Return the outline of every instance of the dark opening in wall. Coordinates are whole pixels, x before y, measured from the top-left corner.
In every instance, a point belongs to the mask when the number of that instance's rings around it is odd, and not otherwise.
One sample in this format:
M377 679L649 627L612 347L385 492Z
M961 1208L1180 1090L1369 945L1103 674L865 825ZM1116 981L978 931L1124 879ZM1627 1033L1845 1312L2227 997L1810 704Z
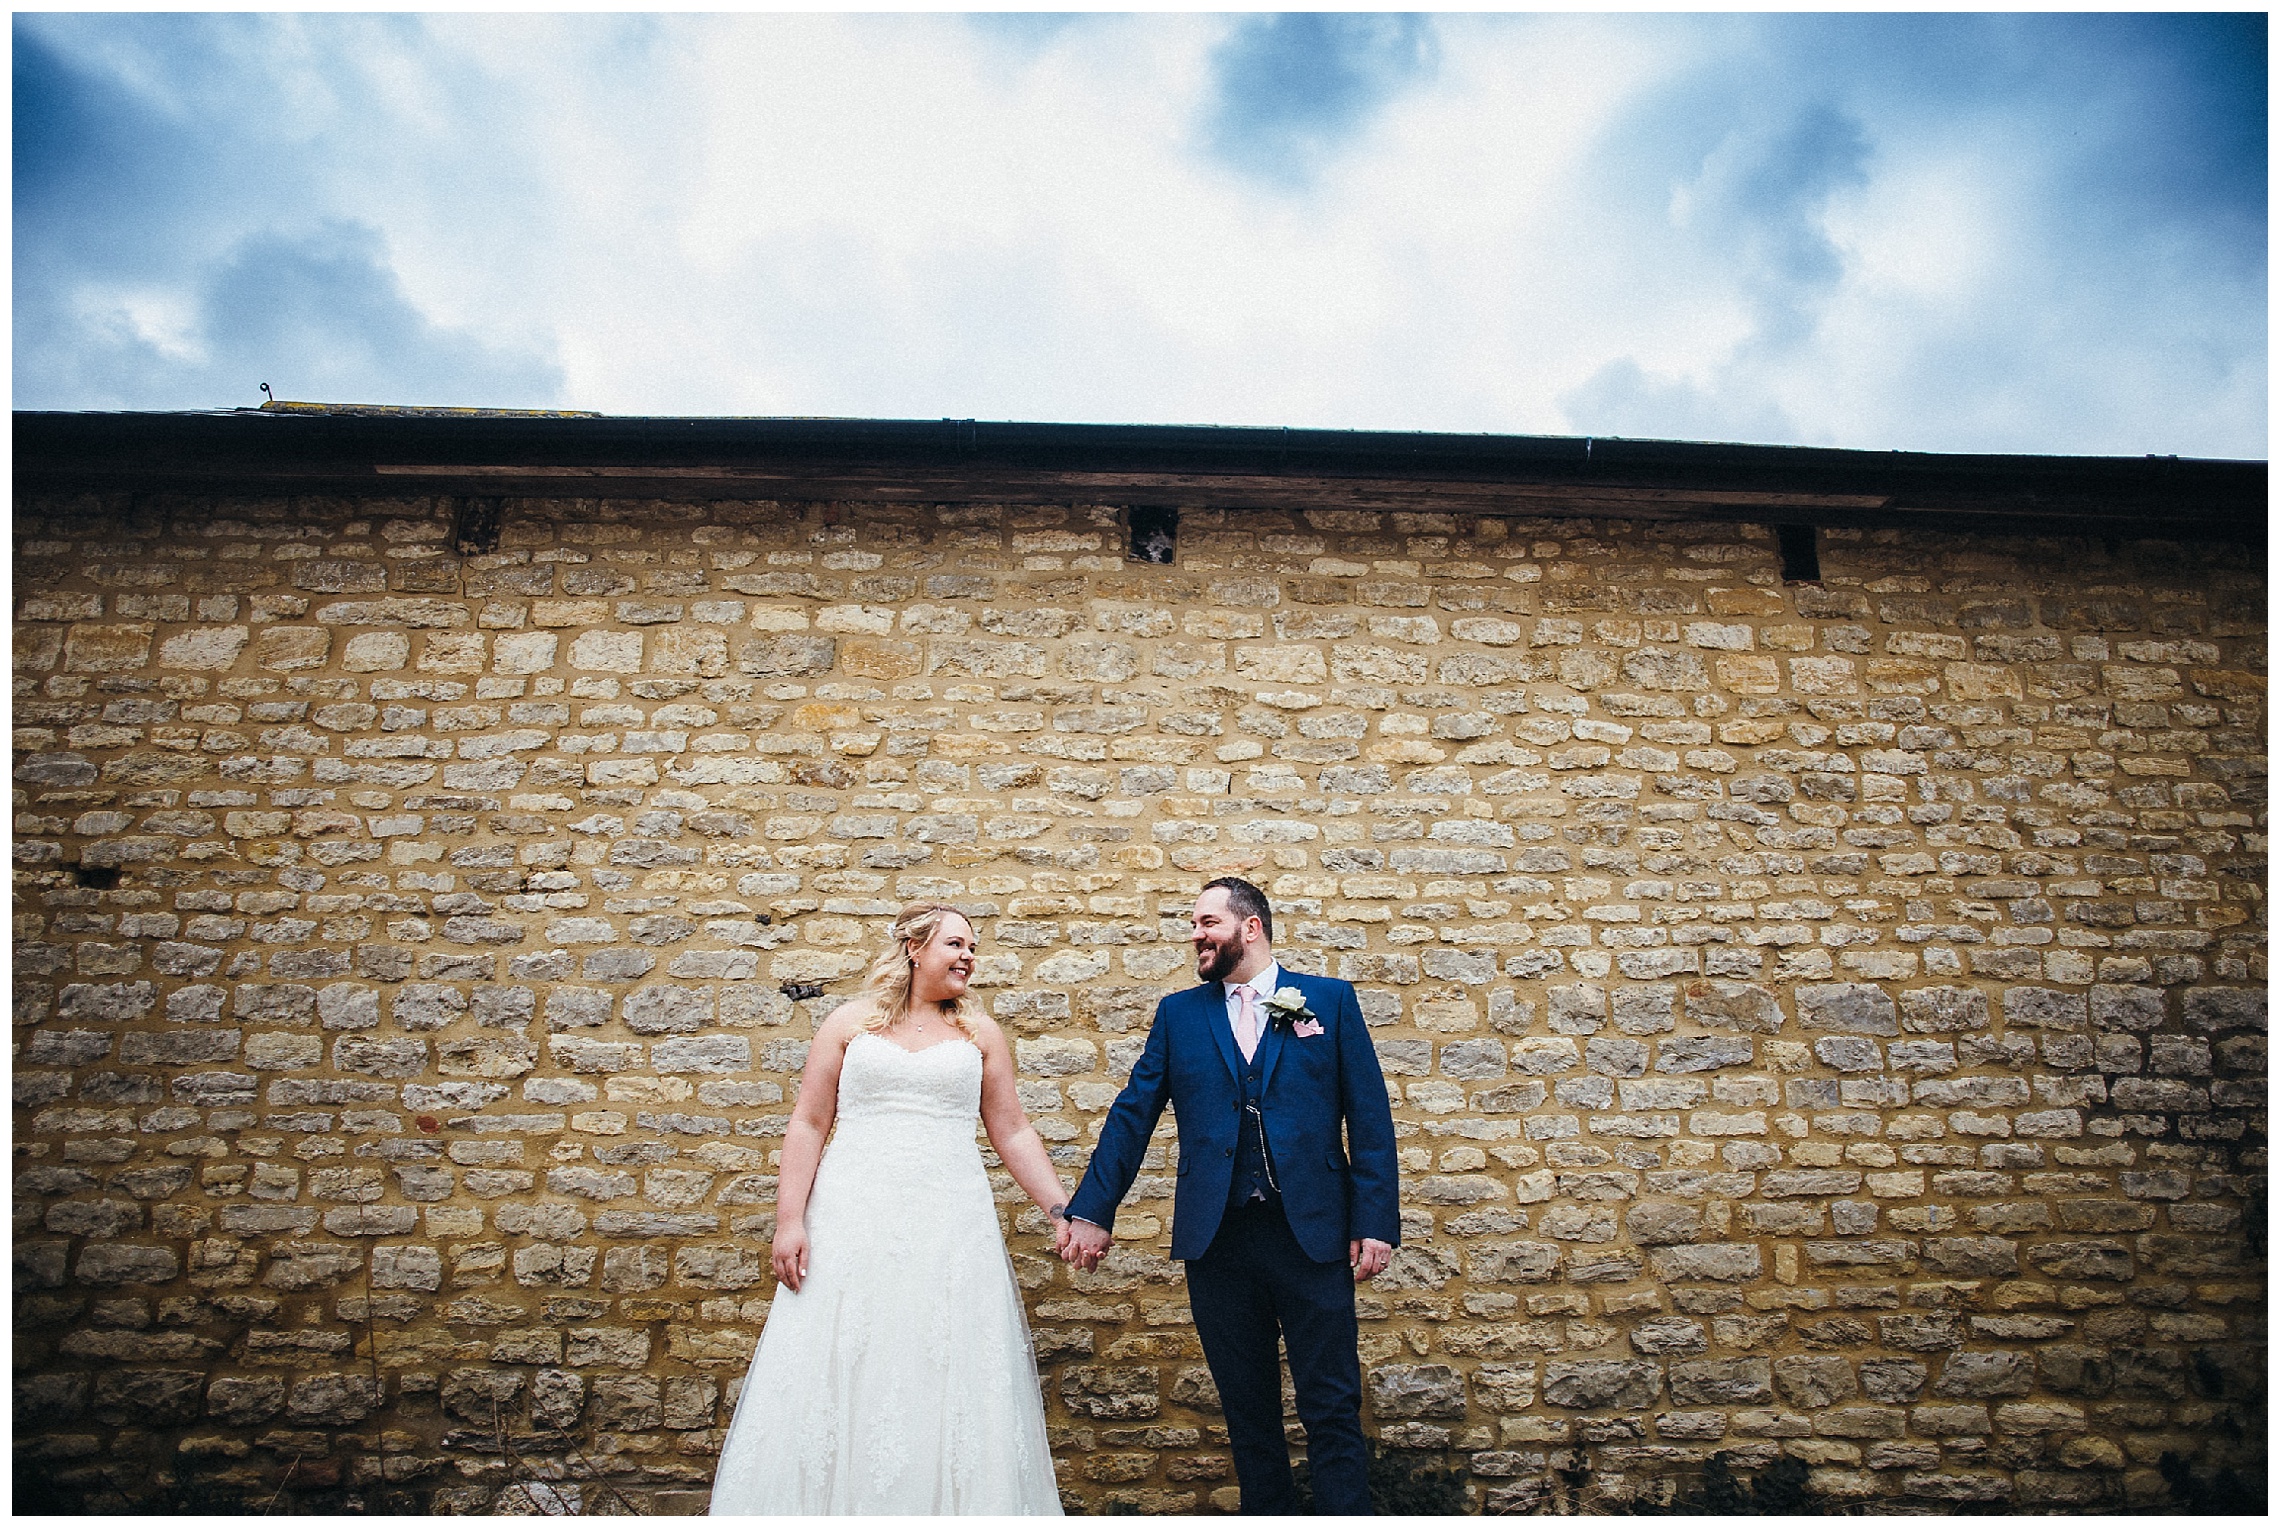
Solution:
M1816 527L1805 525L1780 525L1775 527L1781 564L1781 578L1784 583L1817 583L1821 577L1818 555L1818 532Z
M70 863L63 866L70 875L74 884L83 887L101 890L116 889L121 877L121 870L114 866L91 866L80 863Z
M1129 509L1130 555L1133 560L1152 564L1169 565L1175 561L1178 510L1171 506L1134 506Z
M466 497L459 500L455 531L456 548L462 556L486 555L496 551L500 538L503 501L496 497Z

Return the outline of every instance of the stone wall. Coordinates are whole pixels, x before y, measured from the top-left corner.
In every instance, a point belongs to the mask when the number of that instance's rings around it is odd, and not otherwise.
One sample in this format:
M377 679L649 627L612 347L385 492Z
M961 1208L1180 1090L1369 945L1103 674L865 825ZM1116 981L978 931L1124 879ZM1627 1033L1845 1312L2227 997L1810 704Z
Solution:
M766 1308L776 1152L808 1038L907 897L956 900L983 934L979 992L1016 1040L1025 1103L1073 1180L1162 993L1190 981L1184 914L1201 880L1234 870L1271 889L1287 964L1357 983L1393 1095L1403 1164L1405 1246L1361 1301L1370 1431L1463 1471L1479 1508L1564 1508L1686 1489L1717 1452L1745 1476L1790 1457L1826 1501L2059 1508L2169 1502L2159 1456L2251 1468L2263 1448L2263 549L1829 531L1820 585L1783 586L1763 527L1549 518L1185 511L1175 567L1128 562L1116 509L510 501L495 555L457 556L446 502L22 501L17 508L15 1072L18 1492L66 1502L659 1511L696 1505ZM1234 1501L1224 1435L1166 1246L1169 1178L1137 1186L1111 1263L1080 1277L1051 1260L1046 1228L999 1173L1070 1508L1219 1511Z

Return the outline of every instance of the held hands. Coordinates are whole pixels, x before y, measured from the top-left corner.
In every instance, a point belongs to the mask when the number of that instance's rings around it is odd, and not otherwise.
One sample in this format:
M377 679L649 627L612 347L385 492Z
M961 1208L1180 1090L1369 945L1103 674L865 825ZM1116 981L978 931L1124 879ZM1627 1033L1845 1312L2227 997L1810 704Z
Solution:
M1112 1245L1113 1237L1109 1231L1081 1220L1064 1219L1056 1229L1055 1251L1070 1266L1088 1272L1094 1270ZM1349 1242L1349 1259L1355 1281L1360 1282L1373 1278L1389 1265L1393 1248L1385 1242L1370 1237Z
M1114 1237L1108 1230L1084 1221L1065 1218L1058 1223L1055 1238L1055 1251L1065 1262L1080 1271L1089 1272L1096 1268L1111 1246Z
M780 1223L773 1239L771 1259L774 1275L779 1283L796 1294L809 1271L809 1244L804 1225L786 1225Z

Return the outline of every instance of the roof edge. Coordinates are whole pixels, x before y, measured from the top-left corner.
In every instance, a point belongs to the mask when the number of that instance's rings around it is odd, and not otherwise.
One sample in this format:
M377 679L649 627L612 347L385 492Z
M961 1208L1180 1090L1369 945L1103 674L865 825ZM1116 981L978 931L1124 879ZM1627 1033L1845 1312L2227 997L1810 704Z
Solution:
M18 491L343 493L635 498L1172 503L1227 507L1406 508L1527 516L1576 515L2052 530L2264 541L2268 464L2224 459L1955 454L1615 438L1165 425L1060 424L986 421L635 416L358 405L293 404L219 413L16 413L13 427Z

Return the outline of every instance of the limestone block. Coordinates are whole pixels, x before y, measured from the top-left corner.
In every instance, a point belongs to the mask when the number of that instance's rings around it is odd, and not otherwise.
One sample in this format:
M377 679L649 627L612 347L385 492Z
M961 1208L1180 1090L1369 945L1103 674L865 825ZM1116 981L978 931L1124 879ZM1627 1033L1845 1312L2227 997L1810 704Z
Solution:
M1952 1353L1946 1358L1932 1387L1933 1395L1952 1397L1984 1397L2027 1394L2033 1387L2034 1369L2031 1357L2023 1352L1966 1352Z
M285 1420L303 1426L352 1426L366 1419L380 1404L379 1384L373 1375L335 1372L303 1375L293 1381L286 1403Z
M1661 1394L1664 1377L1660 1365L1641 1360L1562 1360L1544 1366L1542 1395L1545 1403L1565 1409L1640 1408L1652 1405Z
M216 671L231 668L252 637L250 628L240 625L196 628L169 638L159 648L158 663L163 668L196 671Z
M73 1267L73 1274L82 1283L106 1287L133 1284L170 1282L180 1270L178 1254L169 1247L97 1241L83 1247Z
M1795 994L1800 1025L1809 1030L1835 1030L1868 1035L1893 1035L1899 1033L1896 1007L1892 998L1880 987L1866 982L1800 985Z
M216 1377L207 1388L205 1399L205 1416L227 1426L250 1426L269 1421L283 1410L286 1398L285 1378L273 1376L237 1377Z
M521 1395L525 1385L525 1376L512 1370L487 1368L460 1368L448 1372L442 1378L439 1393L444 1410L454 1417L478 1427L489 1427L508 1419L508 1409Z
M1851 1364L1835 1355L1792 1355L1773 1360L1772 1375L1782 1393L1791 1403L1810 1410L1825 1408L1857 1396L1860 1392Z
M81 673L124 673L143 667L149 660L155 625L145 622L109 624L75 623L66 628L63 653L65 669Z
M1671 1363L1668 1373L1671 1399L1677 1404L1714 1405L1744 1404L1770 1401L1773 1395L1770 1363L1763 1358L1699 1359Z
M1440 1364L1390 1364L1373 1367L1365 1375L1365 1389L1373 1416L1382 1421L1399 1418L1464 1416L1466 1412L1465 1381L1456 1369Z
M262 629L254 638L254 655L257 666L274 672L295 673L319 669L325 665L330 653L332 633L320 627L270 626Z

